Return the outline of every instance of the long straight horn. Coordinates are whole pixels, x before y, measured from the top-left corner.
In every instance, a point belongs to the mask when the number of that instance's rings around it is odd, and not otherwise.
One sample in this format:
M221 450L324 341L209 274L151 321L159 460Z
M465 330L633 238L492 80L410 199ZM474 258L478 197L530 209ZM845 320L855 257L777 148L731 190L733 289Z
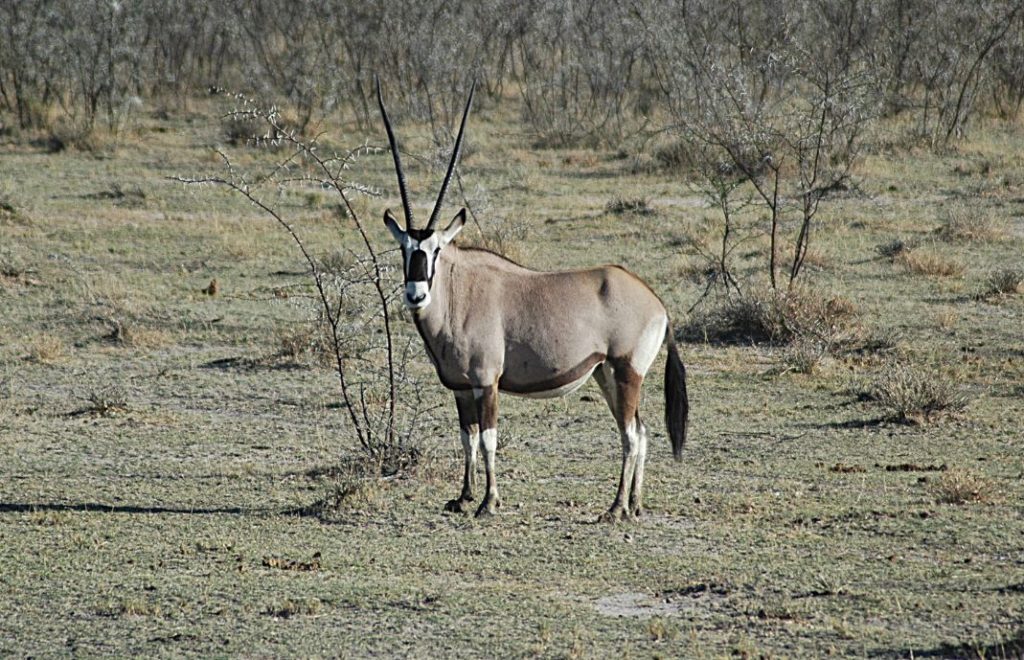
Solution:
M436 202L427 225L426 229L433 230L437 223L440 212L442 208L445 195L458 160L461 148L464 131L472 103L475 89L475 80L473 80L462 118L458 134L452 154L451 159Z
M409 201L406 182L401 162L399 150L389 117L383 101L379 77L375 76L377 97L381 113L385 126L394 160L402 203L406 220L406 231L410 230L414 228L414 220L412 210Z

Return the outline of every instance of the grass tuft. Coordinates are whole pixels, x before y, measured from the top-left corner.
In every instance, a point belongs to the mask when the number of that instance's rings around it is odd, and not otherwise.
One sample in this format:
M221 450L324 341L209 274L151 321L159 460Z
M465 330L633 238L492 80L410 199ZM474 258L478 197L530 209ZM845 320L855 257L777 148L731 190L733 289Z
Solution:
M123 389L117 386L111 386L91 392L87 396L87 405L73 414L79 415L90 415L102 417L110 417L127 412L129 408L128 404L127 395Z
M316 598L302 599L291 599L289 598L282 601L272 603L265 608L264 612L269 615L278 618L286 619L296 616L308 616L318 614L322 609L323 602Z
M784 372L796 373L810 375L815 373L828 351L828 344L808 337L798 337L784 348L779 355L779 361Z
M651 207L648 199L640 197L634 198L630 198L614 197L606 203L605 208L607 213L619 215L625 214L644 215L652 215L657 212Z
M38 335L31 339L28 345L28 359L31 361L44 364L51 364L60 360L66 356L66 344L59 336L44 333Z
M995 490L990 481L983 476L965 469L954 468L944 472L933 481L929 482L937 503L961 505L971 503L988 503L994 500Z
M955 203L947 206L945 219L942 225L936 229L935 233L941 240L953 243L997 241L1006 236L1006 229L992 214L981 210L975 210L962 203Z
M986 281L985 287L978 297L982 299L988 299L999 298L1024 293L1024 271L1014 268L997 270L990 274Z
M966 270L965 264L958 258L941 254L933 250L927 249L903 251L893 262L902 266L909 272L916 275L940 277L961 277Z
M867 396L887 411L887 419L902 423L921 424L959 415L966 410L968 399L950 377L896 363L887 367L884 373L872 383Z
M919 241L911 239L906 240L898 238L876 246L876 251L884 258L894 261L918 247Z
M855 305L845 297L827 296L809 289L795 289L791 291L760 291L732 297L693 314L680 333L687 339L726 343L768 343L780 345L808 342L808 348L814 344L829 346L858 327Z

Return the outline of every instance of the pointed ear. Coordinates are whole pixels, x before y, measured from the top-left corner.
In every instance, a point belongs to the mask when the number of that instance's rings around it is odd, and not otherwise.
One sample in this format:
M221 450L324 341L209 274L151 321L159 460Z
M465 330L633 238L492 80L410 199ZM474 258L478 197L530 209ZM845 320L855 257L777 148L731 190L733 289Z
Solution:
M400 226L397 220L389 208L384 211L384 222L387 227L396 241L401 243L405 235L405 233Z
M463 207L458 213L446 229L442 233L443 242L447 244L451 242L465 226L467 210Z

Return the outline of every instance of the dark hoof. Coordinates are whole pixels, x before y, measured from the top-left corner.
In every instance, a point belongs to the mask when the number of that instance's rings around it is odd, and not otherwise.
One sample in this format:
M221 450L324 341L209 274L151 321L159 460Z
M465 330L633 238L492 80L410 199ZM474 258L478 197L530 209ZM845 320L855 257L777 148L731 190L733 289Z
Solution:
M447 502L444 508L445 512L458 513L469 513L471 499L461 498L457 499L454 499Z
M500 506L500 502L495 501L488 498L486 498L480 505L475 514L477 518L493 516L497 514L497 510Z
M598 523L607 524L616 524L624 522L634 522L635 520L632 514L624 509L620 506L614 506L610 509L598 517Z

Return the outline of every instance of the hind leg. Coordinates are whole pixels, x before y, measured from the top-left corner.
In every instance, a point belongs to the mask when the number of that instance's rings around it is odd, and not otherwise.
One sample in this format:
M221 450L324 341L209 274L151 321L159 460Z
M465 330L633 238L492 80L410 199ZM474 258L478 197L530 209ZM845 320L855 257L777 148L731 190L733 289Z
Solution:
M629 512L631 516L638 518L642 515L642 497L644 474L644 467L646 458L648 441L646 428L637 413L636 422L639 432L639 447L636 464L634 469L632 485L630 492L629 503Z
M622 465L619 484L615 499L608 511L600 516L599 522L616 522L633 518L631 492L633 486L636 481L636 471L643 442L637 409L643 377L634 370L628 362L620 361L616 364L606 363L602 365L598 379L618 426L622 443ZM642 467L639 481L642 481Z

